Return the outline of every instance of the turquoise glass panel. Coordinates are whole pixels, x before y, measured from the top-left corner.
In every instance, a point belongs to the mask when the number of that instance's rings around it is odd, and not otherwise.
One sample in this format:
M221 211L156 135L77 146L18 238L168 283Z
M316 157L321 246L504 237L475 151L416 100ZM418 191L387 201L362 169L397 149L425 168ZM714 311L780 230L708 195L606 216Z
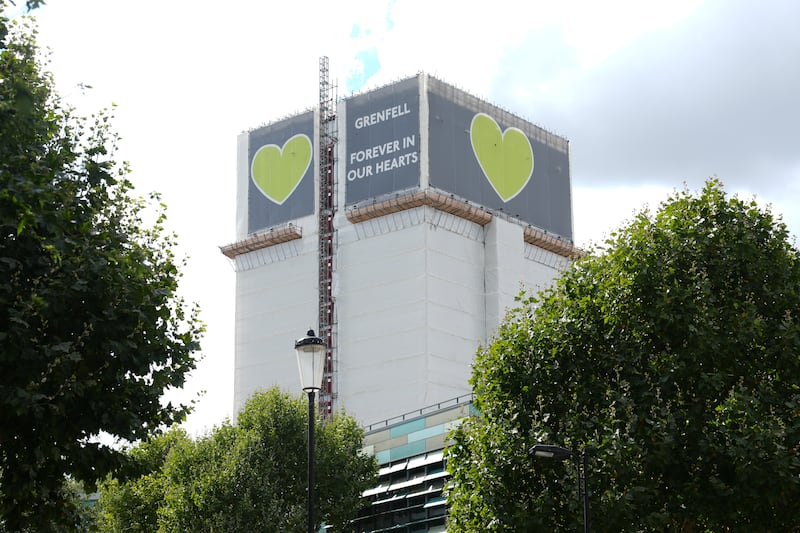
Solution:
M390 429L390 438L396 438L417 431L421 430L425 428L425 418L420 418L415 420L414 420L400 424Z
M422 440L435 436L440 435L444 433L444 424L434 426L408 434L408 441L411 442Z
M390 454L390 460L394 461L420 454L425 452L425 441L423 440L400 446L389 450Z

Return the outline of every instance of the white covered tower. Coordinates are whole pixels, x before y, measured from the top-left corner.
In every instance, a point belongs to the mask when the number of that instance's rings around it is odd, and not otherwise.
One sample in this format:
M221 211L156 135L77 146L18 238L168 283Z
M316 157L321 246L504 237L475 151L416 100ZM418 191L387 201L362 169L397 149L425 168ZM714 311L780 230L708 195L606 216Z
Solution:
M568 141L428 75L419 75L337 102L324 81L320 88L320 107L242 134L238 140L237 241L221 249L236 264L235 411L254 391L276 385L294 393L299 387L292 342L312 327L330 342L329 366L323 389L323 408L343 408L365 425L471 392L468 382L477 347L488 342L521 288L536 290L547 286L574 257Z

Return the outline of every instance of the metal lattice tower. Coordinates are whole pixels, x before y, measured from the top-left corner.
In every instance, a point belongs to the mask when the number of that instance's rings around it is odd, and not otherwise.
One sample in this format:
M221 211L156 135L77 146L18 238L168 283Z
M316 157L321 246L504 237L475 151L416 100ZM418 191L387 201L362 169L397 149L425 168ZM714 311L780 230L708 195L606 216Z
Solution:
M334 302L332 291L334 266L334 252L336 244L336 233L333 223L336 207L335 152L337 137L336 105L337 101L336 86L330 83L328 56L322 56L319 61L319 244L319 335L327 344L323 383L319 399L321 411L326 418L332 415L337 394L336 326Z

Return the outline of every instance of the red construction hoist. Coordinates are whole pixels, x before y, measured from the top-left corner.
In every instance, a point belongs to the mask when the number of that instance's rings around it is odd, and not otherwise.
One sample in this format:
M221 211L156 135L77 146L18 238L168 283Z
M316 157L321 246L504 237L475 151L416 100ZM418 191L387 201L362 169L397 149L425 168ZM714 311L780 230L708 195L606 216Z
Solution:
M321 412L325 418L332 416L337 395L336 370L336 327L333 291L334 256L336 232L333 223L336 204L335 161L335 150L337 139L336 105L337 101L336 86L330 83L328 56L322 56L319 61L319 182L319 336L326 342L326 356L322 387L319 398Z

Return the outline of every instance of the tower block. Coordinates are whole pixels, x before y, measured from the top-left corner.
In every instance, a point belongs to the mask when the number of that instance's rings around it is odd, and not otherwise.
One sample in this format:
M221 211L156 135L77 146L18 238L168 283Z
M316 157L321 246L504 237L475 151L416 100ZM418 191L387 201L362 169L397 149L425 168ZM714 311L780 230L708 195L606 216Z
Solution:
M329 408L343 408L364 425L470 393L468 381L477 348L488 343L520 289L536 291L546 287L579 253L573 245L569 141L426 74L421 74L336 102L334 111L315 109L242 133L238 139L236 243L221 247L236 268L235 411L256 390L276 385L290 392L299 388L292 345L309 328L318 329L321 267L328 267L330 309L331 391ZM320 140L333 147L333 184L320 180ZM320 194L334 194L334 202L320 202ZM331 217L332 227L321 224L320 216Z

